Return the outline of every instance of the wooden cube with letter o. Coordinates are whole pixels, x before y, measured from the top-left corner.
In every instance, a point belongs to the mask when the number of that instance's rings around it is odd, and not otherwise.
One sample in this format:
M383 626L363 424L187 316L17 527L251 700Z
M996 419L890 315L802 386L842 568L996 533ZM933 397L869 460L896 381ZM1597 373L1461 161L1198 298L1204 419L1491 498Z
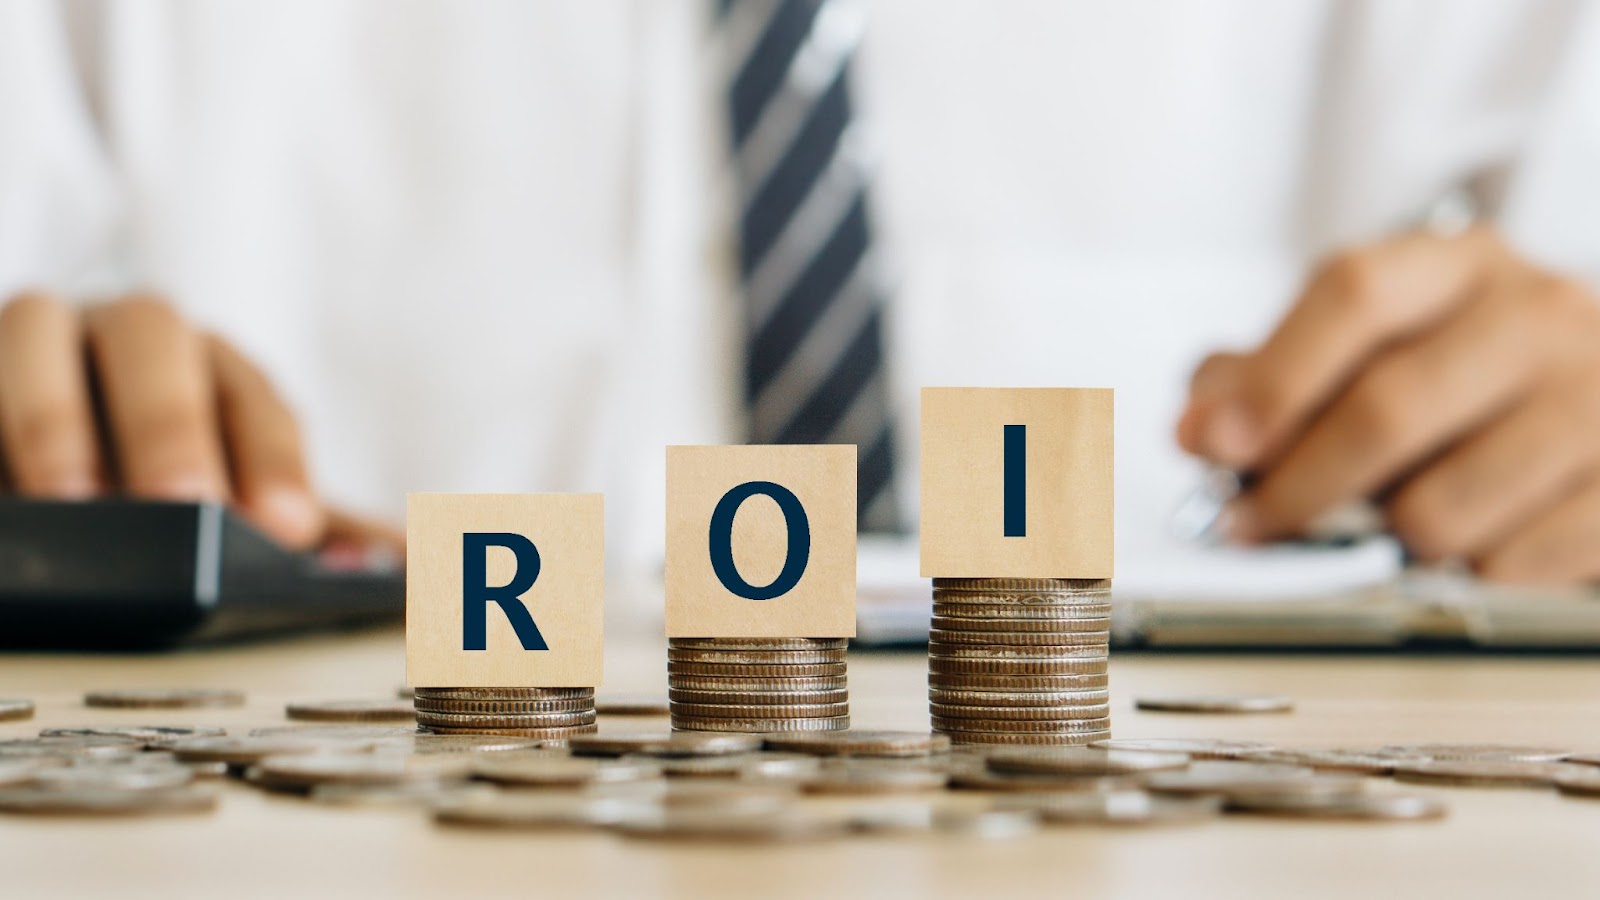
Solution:
M854 445L814 445L806 446L674 446L666 449L666 628L668 637L853 637L855 630L857 449Z
M599 494L462 494L418 493L407 496L407 587L406 656L408 685L430 687L592 687L601 684L604 587L604 499Z

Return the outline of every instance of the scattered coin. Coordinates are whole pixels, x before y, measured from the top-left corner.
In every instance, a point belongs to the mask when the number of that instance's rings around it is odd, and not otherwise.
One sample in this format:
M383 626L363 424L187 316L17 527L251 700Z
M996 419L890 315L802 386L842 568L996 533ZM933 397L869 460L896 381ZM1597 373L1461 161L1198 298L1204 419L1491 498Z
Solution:
M1229 795L1246 790L1269 791L1274 790L1316 792L1335 783L1342 785L1360 785L1359 779L1349 776L1328 775L1316 776L1312 769L1294 766L1211 760L1192 763L1187 769L1152 773L1144 780L1148 791L1166 794L1208 794ZM1318 779L1329 780L1322 784L1314 784ZM1309 786L1301 786L1299 782L1306 782Z
M619 832L630 837L672 840L703 840L727 843L768 843L810 841L838 836L846 830L841 821L808 815L747 814L729 815L720 811L686 810L669 810L661 814L624 820L616 826Z
M561 758L537 755L527 756L512 752L487 754L475 758L471 773L475 778L505 785L546 787L574 787L592 784L647 780L662 777L661 767L654 762L641 760L570 757Z
M293 720L329 722L360 722L411 721L415 714L411 703L395 700L333 700L326 701L291 703L286 706L286 716Z
M169 763L159 766L95 765L79 765L48 769L37 774L30 783L34 788L64 791L136 791L167 790L189 785L195 778L194 772L183 766Z
M1457 760L1435 759L1422 762L1405 762L1395 767L1394 778L1401 782L1469 787L1548 788L1554 786L1560 778L1572 771L1570 765L1559 763L1516 760L1472 759Z
M828 761L817 775L803 783L802 787L807 793L861 795L931 791L944 787L949 777L945 771L882 760L859 760L840 759Z
M259 781L276 787L308 789L314 785L326 783L361 784L393 784L402 782L457 779L465 778L472 771L472 759L460 755L411 756L346 753L321 753L266 757L254 767Z
M495 797L499 792L490 785L421 781L379 785L330 783L314 785L307 795L312 801L327 805L350 807L430 807L448 800L485 800Z
M151 815L207 812L215 808L218 797L214 791L196 788L183 788L171 790L111 790L89 789L59 790L37 787L13 787L0 790L0 813L43 815Z
M982 765L981 760L976 764L955 767L950 770L948 786L955 789L1034 794L1053 793L1103 792L1140 789L1142 783L1138 778L1130 776L1107 776L1005 773L992 771Z
M1280 695L1171 695L1138 697L1135 701L1136 708L1147 711L1213 714L1274 713L1292 712L1294 705L1292 698Z
M1342 772L1369 775L1386 775L1392 773L1399 760L1395 758L1378 756L1359 751L1337 750L1315 750L1273 749L1241 753L1231 758L1241 761L1305 767L1320 771Z
M644 801L632 798L549 793L513 794L498 793L490 796L445 796L434 804L434 820L442 824L515 829L568 829L605 827L651 814L653 807Z
M507 751L521 751L564 746L568 735L564 732L558 740L547 741L512 735L490 734L449 734L419 733L400 738L388 738L379 740L374 747L380 751L406 752L424 755L447 753L487 753Z
M48 737L25 739L0 740L0 759L23 757L102 758L136 755L143 750L143 744L126 738L98 735L82 735L78 736Z
M32 718L35 712L35 707L32 701L21 699L6 699L0 698L0 721L18 721Z
M769 735L764 739L767 749L827 756L886 757L918 757L948 750L951 742L947 736L921 732L866 730L846 730L828 733Z
M598 712L603 715L632 716L667 716L670 712L667 699L663 696L652 694L604 694L596 696L595 705Z
M136 742L147 748L169 748L177 742L195 738L217 737L226 734L225 729L218 727L167 725L146 726L90 726L67 728L48 728L40 731L40 736L46 738L77 737L105 737Z
M1532 762L1561 760L1569 756L1572 751L1564 749L1491 744L1449 744L1431 743L1414 745L1390 745L1379 748L1375 754L1409 758L1419 757L1439 761L1523 761Z
M1565 770L1554 779L1555 786L1561 793L1575 796L1600 797L1600 769L1585 769L1574 767ZM5 780L0 777L0 784Z
M1578 753L1572 753L1562 757L1562 761L1579 764L1595 766L1600 766L1600 752L1582 752Z
M591 735L576 737L571 741L572 753L580 755L621 756L629 754L670 757L708 756L749 753L761 749L763 739L757 735L671 732L644 732L646 733Z
M1221 740L1182 738L1159 738L1099 740L1090 745L1102 749L1169 752L1184 753L1198 759L1234 759L1243 754L1278 749L1268 744L1254 741Z
M415 729L407 727L372 725L302 725L298 726L275 726L252 729L249 733L249 737L289 737L294 738L339 740L355 742L366 742L395 738L409 738L416 735Z
M1229 797L1228 807L1231 811L1285 817L1319 819L1410 821L1442 818L1448 810L1443 804L1428 798L1412 794L1355 792L1343 794L1304 794L1263 792Z
M1140 791L1116 791L1105 793L1085 793L1057 794L1017 801L1021 807L1035 811L1046 824L1151 825L1195 824L1217 818L1223 808L1220 798L1213 796L1156 796Z
M1034 810L1005 809L959 810L955 809L941 809L934 812L931 822L933 830L942 833L983 840L1010 840L1028 836L1038 832L1040 825L1040 818Z
M117 689L88 692L84 698L84 703L91 707L114 708L163 708L167 709L217 707L237 707L245 704L245 696L241 691L209 689Z
M715 779L667 779L665 783L666 790L654 798L661 808L715 810L729 814L763 814L787 810L793 806L798 796L798 786L789 783L768 781L762 782L750 782Z
M659 766L667 776L684 777L736 778L755 781L770 780L798 780L810 777L820 771L821 763L818 757L803 754L766 752L722 756L666 758L659 759Z
M989 755L986 761L989 770L999 773L1024 774L1053 774L1097 776L1184 769L1190 765L1190 756L1180 753L1122 750L1108 750L1085 747L1005 748Z

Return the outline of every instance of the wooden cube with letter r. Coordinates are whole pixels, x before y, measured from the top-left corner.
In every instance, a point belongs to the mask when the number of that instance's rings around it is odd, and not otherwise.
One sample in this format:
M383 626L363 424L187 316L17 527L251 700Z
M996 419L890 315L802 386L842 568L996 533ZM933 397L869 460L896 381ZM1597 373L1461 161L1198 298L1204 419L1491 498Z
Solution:
M857 447L853 445L812 446L675 446L667 448L666 559L666 628L668 637L852 637L855 632Z
M921 400L921 574L933 578L1049 578L1108 579L1113 577L1113 392L1108 389L1062 388L924 388Z
M603 498L597 494L452 494L418 493L407 496L407 589L406 652L408 685L433 687L593 687L601 683L604 586L604 535Z

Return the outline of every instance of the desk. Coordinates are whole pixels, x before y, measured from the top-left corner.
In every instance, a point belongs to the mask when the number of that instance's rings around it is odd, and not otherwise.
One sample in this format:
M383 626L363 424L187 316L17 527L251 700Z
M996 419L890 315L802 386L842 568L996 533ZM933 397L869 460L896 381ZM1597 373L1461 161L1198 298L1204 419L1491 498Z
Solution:
M89 895L125 897L349 896L756 897L1225 896L1229 897L1593 895L1600 887L1600 803L1533 791L1402 786L1445 798L1452 814L1443 822L1364 825L1231 818L1195 828L1123 831L1057 828L1017 842L981 843L946 837L875 837L788 848L655 844L604 834L501 833L436 827L421 811L325 808L231 784L214 815L144 820L63 820L0 816L0 896L22 898ZM1113 661L1113 726L1120 737L1183 736L1246 738L1305 745L1375 745L1387 742L1486 741L1569 745L1600 750L1600 660L1569 658L1124 656ZM28 696L40 704L35 721L0 724L0 737L30 736L43 726L119 722L218 724L238 732L281 721L286 700L390 695L402 679L402 638L398 630L160 656L0 656L0 696ZM927 728L923 655L855 652L850 662L853 716L860 727ZM251 692L245 709L147 712L86 709L80 694L102 686L234 686ZM1265 691L1293 694L1299 710L1288 716L1196 717L1135 712L1136 693ZM664 640L612 639L607 656L608 689L659 691L664 686Z

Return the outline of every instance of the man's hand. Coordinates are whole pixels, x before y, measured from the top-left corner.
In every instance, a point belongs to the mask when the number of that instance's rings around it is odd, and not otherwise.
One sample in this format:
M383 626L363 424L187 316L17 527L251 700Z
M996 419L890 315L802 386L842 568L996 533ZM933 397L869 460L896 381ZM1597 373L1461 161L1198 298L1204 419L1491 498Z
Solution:
M1224 514L1233 538L1258 542L1295 533L1335 506L1360 497L1377 498L1399 537L1422 559L1465 558L1491 579L1528 582L1573 582L1600 578L1600 298L1578 282L1549 273L1519 258L1488 229L1476 228L1454 238L1417 233L1338 256L1323 265L1266 343L1248 354L1219 354L1206 360L1193 378L1189 403L1178 425L1178 441L1188 451L1255 475L1254 485Z
M43 294L24 294L0 309L0 446L10 491L31 498L78 499L113 493L168 500L227 500L264 531L291 547L319 545L329 533L329 517L311 488L296 420L260 371L221 338L193 330L172 308L154 298L137 296L81 312Z

